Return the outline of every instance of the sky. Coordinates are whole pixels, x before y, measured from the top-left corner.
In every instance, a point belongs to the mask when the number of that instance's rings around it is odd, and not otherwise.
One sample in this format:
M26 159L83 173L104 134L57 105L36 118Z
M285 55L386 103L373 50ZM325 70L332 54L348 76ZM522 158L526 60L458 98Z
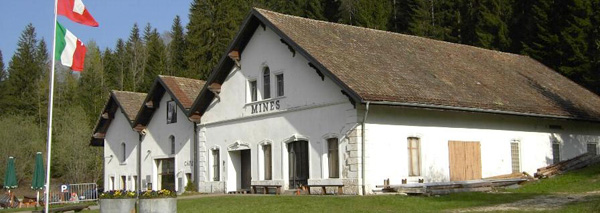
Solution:
M183 27L187 26L190 5L193 0L83 0L85 6L98 23L100 27L91 27L75 23L64 17L58 16L58 22L84 42L95 41L101 50L108 48L113 49L118 38L127 39L134 23L138 23L141 33L148 22L161 33L170 30L175 16L179 14ZM54 0L0 0L0 49L7 69L10 59L16 50L18 41L27 24L32 23L35 28L38 40L43 38L48 46L48 51L52 51L54 9L53 8Z

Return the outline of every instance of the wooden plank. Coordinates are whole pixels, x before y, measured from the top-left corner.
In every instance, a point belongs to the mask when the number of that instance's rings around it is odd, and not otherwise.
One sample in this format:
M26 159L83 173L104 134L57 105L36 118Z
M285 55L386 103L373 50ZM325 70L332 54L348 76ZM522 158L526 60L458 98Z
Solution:
M455 181L470 180L481 179L482 175L481 167L481 150L479 142L459 141L448 141L450 176L450 180Z

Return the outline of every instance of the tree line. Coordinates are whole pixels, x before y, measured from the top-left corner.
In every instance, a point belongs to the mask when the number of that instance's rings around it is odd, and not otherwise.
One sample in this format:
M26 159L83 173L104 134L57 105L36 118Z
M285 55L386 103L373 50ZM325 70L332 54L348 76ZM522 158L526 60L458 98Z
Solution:
M86 146L94 124L107 99L110 90L119 90L147 92L158 74L171 75L205 80L216 65L252 7L257 7L308 18L383 30L525 55L535 59L594 92L600 95L600 0L241 0L192 0L189 11L189 23L184 27L179 17L175 17L170 31L161 33L149 23L140 28L137 23L133 25L128 38L118 39L113 48L100 49L93 41L87 43L85 70L77 75L61 67L57 75L54 145L53 172L54 177L75 178L68 181L95 181L101 179L102 149ZM28 24L18 42L18 48L6 67L0 56L0 124L8 128L0 128L0 157L0 169L4 168L9 151L4 147L19 146L26 150L44 150L48 85L49 59L47 46L44 40L37 40L34 27ZM33 158L34 152L24 151L22 158Z

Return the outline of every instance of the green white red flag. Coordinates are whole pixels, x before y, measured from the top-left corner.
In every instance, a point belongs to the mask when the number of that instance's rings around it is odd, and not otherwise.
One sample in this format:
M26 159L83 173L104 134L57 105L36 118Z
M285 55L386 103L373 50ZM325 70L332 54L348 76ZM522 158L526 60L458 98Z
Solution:
M86 48L81 40L80 40L72 33L66 29L56 21L56 38L55 59L60 60L63 65L69 67L74 71L83 71Z
M81 0L58 0L57 7L57 13L70 19L75 22L86 25L94 27L100 26L91 15Z

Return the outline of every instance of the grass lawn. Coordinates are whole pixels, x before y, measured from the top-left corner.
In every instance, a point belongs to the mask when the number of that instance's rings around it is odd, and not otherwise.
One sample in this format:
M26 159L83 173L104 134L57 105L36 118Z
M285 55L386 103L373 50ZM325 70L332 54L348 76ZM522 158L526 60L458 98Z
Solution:
M488 206L505 203L509 203L538 196L554 194L578 194L595 191L599 193L587 196L584 201L565 205L559 209L538 212L600 212L600 164L534 183L527 184L518 189L506 190L502 193L461 193L444 196L425 197L417 196L388 195L368 196L320 196L316 195L306 196L239 195L209 196L192 199L178 199L178 212L437 212L483 206Z

